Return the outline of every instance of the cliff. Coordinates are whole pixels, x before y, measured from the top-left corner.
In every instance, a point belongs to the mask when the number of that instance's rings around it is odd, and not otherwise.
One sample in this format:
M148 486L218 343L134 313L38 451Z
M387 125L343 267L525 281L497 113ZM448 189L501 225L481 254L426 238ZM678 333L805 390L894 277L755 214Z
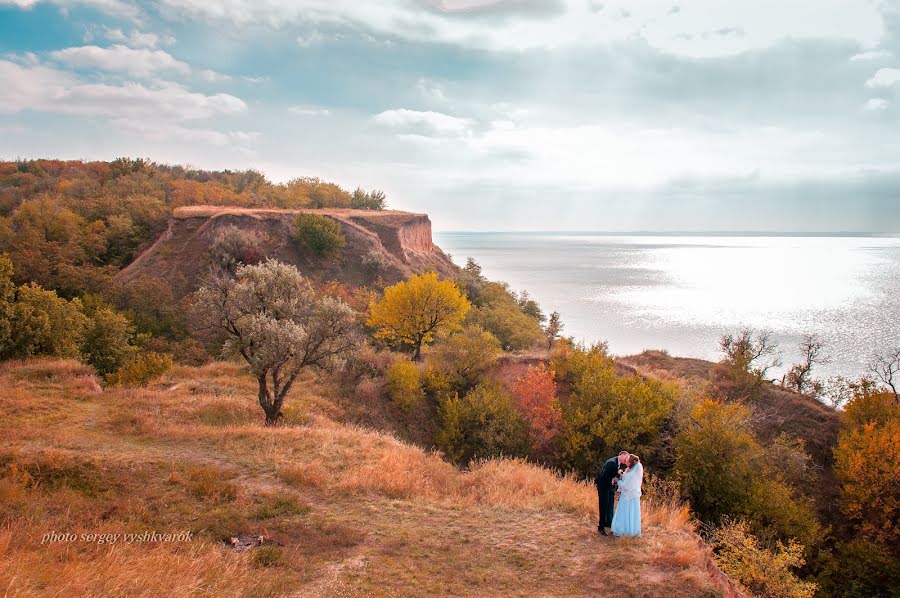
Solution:
M374 211L343 209L303 210L251 209L210 206L189 206L175 209L167 230L157 241L117 275L121 283L125 284L141 278L158 278L170 285L177 298L195 291L211 266L210 245L225 228L233 226L252 234L260 241L255 250L264 258L271 258L295 265L306 275L320 281L332 280L355 286L379 287L392 284L421 272L432 270L443 276L453 276L458 270L447 255L432 242L431 223L427 215L396 211ZM294 218L302 212L324 215L340 223L347 243L336 257L322 258L298 246L292 237Z

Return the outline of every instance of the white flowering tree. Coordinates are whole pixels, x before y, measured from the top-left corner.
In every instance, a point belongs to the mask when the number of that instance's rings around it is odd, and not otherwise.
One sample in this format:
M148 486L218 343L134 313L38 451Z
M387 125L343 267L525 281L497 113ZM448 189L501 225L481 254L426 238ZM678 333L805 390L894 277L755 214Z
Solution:
M222 274L216 275L195 294L195 302L198 315L207 326L225 333L227 337L224 349L230 353L240 355L249 365L259 384L258 401L265 414L266 426L277 425L282 416L281 410L286 396L300 373L307 368L332 369L356 349L360 337L354 314L350 307L338 298L318 296L309 283L295 267L272 259L259 264L239 266L233 277Z

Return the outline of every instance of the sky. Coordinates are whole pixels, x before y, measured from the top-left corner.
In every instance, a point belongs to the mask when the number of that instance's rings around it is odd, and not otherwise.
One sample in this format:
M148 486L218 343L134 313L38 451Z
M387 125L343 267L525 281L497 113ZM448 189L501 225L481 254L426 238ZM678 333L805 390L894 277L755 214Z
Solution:
M275 181L314 175L349 188L384 189L391 207L429 213L436 230L496 230L900 232L900 4L889 0L221 0L0 0L0 158L111 159L125 155L212 169L258 169Z

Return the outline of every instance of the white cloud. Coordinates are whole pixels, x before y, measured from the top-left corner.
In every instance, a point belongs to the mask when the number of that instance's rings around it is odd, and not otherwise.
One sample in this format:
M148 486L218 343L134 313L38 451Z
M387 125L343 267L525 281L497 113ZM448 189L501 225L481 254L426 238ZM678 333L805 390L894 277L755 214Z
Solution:
M469 119L456 117L439 112L429 111L420 111L405 109L394 109L381 112L373 117L373 121L377 124L414 133L416 131L427 134L440 135L463 135L469 132L474 123Z
M888 88L900 83L900 69L894 68L881 68L866 82L866 86L870 88Z
M288 111L299 116L326 116L330 115L330 110L319 106L301 105L295 105L288 108Z
M195 73L203 81L215 83L230 80L231 76L208 69L195 70L187 63L177 59L164 50L144 48L132 48L118 43L108 47L101 47L93 45L67 48L49 53L52 58L71 67L123 73L131 77L147 79L162 74L185 76Z
M135 20L140 16L140 12L137 7L129 3L118 0L49 0L49 3L54 4L64 10L71 7L80 5L90 7L110 15ZM9 5L16 6L23 9L31 9L43 0L0 0L0 6L5 5Z
M442 104L447 104L448 100L442 88L430 80L421 77L417 82L416 86L419 92L425 100L431 103Z
M487 187L512 185L590 190L607 189L650 190L677 180L709 181L722 178L753 177L787 181L803 178L833 176L863 168L893 168L893 157L885 154L883 145L874 144L849 157L845 150L849 138L813 129L744 126L718 130L707 130L684 127L658 128L609 122L565 127L543 125L510 127L506 122L487 128L476 128L467 136L429 138L418 135L404 135L400 141L417 143L405 162L394 160L412 172L421 171L423 181L438 178L478 181Z
M132 82L121 85L114 85L86 82L68 73L42 65L23 65L0 59L0 80L7 83L0 87L0 113L14 113L30 111L102 117L134 123L145 122L148 127L168 127L171 131L183 127L180 123L242 112L248 107L240 98L227 94L208 95L191 91L179 85L168 82L157 82L153 86Z
M220 146L237 146L243 149L248 149L259 136L258 132L228 131L224 132L205 128L190 128L178 124L141 119L118 118L111 121L114 126L137 133L146 139L157 141L164 141L174 139L192 142L200 142Z
M510 5L508 18L499 20L488 15L443 13L430 2L410 2L406 0L385 0L381 2L361 2L354 0L225 0L214 2L202 0L162 0L165 5L184 14L218 20L229 20L240 24L259 23L277 26L300 23L312 28L361 28L376 34L416 41L447 43L492 50L518 50L544 48L591 46L641 36L657 49L687 56L724 56L769 46L786 39L830 38L854 41L865 48L873 47L882 37L884 26L879 9L870 0L846 0L823 3L815 0L760 0L750 3L724 2L720 0L695 0L672 13L672 0L608 0L599 12L584 0L565 0L561 2L562 10L554 13L515 14L515 6ZM322 34L312 29L297 39L302 46L322 41Z
M884 50L874 50L863 52L853 55L850 59L852 61L874 61L889 58L893 55L891 52Z
M126 73L131 76L145 78L150 77L162 72L176 73L184 76L191 72L191 67L186 63L175 58L164 50L143 49L135 49L120 44L116 44L105 48L94 45L68 48L51 52L50 56L59 61L72 67L83 68Z
M137 30L133 30L126 34L120 29L105 27L102 36L111 41L122 43L133 48L154 48L160 45L171 45L176 41L173 35L160 35L150 32L142 32ZM93 38L93 34L87 37L86 42Z
M232 77L226 74L222 73L209 69L204 69L197 72L201 80L213 83L220 82L228 81L232 79Z
M296 39L296 43L300 46L306 48L318 45L327 39L319 31L313 31L307 34L299 35Z
M868 111L874 111L876 112L885 110L889 106L889 102L882 98L871 98L864 104L863 108Z

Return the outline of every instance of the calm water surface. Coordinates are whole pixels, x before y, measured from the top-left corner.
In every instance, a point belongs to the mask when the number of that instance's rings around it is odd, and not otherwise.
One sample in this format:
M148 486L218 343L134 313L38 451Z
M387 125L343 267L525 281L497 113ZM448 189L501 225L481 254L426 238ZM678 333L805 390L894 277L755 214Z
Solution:
M856 376L863 374L873 352L900 343L900 237L803 236L676 236L533 233L435 233L435 241L462 266L470 255L481 264L488 278L507 281L514 289L527 289L546 311L559 310L566 326L564 333L589 343L605 339L615 355L633 354L649 348L665 348L672 354L718 360L717 340L723 333L744 325L770 329L779 343L786 365L799 359L798 344L803 333L818 333L828 344L832 360L818 374Z

